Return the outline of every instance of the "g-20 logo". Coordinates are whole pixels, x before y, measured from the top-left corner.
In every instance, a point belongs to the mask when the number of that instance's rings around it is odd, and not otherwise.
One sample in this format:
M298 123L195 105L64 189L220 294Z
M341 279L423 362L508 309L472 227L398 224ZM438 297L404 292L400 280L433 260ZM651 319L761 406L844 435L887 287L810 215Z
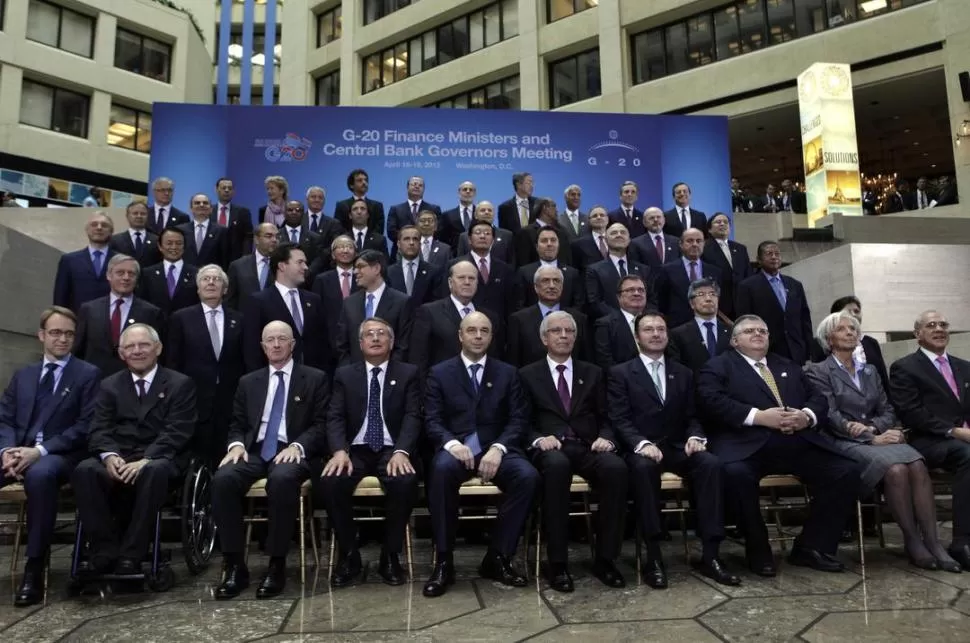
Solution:
M306 159L312 145L312 141L296 133L289 132L283 139L255 139L254 148L264 148L264 156L266 160L273 163L280 162L302 161Z

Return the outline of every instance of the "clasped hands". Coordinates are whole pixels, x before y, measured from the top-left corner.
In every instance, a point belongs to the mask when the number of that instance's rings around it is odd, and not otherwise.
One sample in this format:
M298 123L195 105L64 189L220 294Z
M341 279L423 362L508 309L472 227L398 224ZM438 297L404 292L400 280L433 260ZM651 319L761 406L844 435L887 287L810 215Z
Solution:
M111 454L104 459L104 463L110 477L125 484L134 484L141 471L150 461L147 457L128 463L119 455Z
M29 467L41 457L41 451L35 447L14 447L3 451L0 467L5 477L12 478L18 480L23 480L23 474Z
M849 433L851 437L856 438L868 432L874 436L872 440L872 445L904 444L906 441L905 433L899 428L890 429L880 434L875 426L868 426L860 422L851 421L846 423L846 429Z
M787 435L789 435L806 428L811 424L811 418L806 412L800 409L795 409L787 407L774 407L758 411L755 415L754 424L778 430Z

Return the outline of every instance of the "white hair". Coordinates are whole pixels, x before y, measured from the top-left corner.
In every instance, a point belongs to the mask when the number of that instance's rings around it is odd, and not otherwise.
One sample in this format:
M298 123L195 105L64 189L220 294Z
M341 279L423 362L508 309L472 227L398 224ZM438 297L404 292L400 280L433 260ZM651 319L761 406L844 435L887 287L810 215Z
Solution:
M852 327L857 333L861 333L859 321L852 315L847 312L841 311L827 315L816 328L816 338L826 354L831 353L832 349L829 337L843 320L848 321Z

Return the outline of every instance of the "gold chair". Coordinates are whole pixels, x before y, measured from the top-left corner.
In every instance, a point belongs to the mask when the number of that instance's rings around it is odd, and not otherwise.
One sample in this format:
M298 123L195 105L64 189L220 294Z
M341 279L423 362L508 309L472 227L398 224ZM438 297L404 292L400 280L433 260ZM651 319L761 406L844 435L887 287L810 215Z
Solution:
M570 485L570 495L579 495L582 509L575 511L570 511L569 516L574 517L582 516L585 520L588 541L590 546L591 556L595 557L595 547L594 534L592 526L592 511L590 499L591 487L585 479L578 475L573 475ZM541 553L542 513L541 502L536 506L534 531L535 535L535 575L537 579L540 575ZM528 559L529 555L529 549L527 544L526 551L526 568L530 567ZM527 539L532 528L527 525L526 532Z
M298 522L299 526L299 542L301 583L306 584L306 560L305 537L309 530L315 565L319 566L319 555L315 532L312 526L312 488L311 481L307 480L301 484ZM266 487L267 480L263 478L255 482L244 496L249 500L249 513L244 519L246 526L246 549L244 555L247 563L253 523L269 521L267 516L257 514L255 504L256 499L263 499L267 498Z

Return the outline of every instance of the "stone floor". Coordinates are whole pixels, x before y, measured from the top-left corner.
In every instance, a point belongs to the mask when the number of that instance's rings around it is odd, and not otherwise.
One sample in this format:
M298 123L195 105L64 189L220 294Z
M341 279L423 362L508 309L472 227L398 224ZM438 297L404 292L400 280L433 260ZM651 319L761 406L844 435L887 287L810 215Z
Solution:
M430 551L422 542L415 549L415 583L396 588L383 586L372 572L358 586L330 593L324 575L310 569L305 590L293 568L284 597L257 602L252 589L244 597L230 602L215 602L211 597L219 575L216 564L200 577L190 576L175 549L177 585L168 593L105 594L68 597L65 591L71 546L58 545L52 555L51 590L47 605L25 610L13 608L9 600L0 603L0 641L40 643L46 641L293 641L581 641L812 641L970 641L970 574L916 571L902 556L893 530L889 527L890 546L882 551L874 540L867 545L865 570L857 561L857 549L845 545L841 557L853 567L845 574L826 574L780 564L779 577L765 580L744 572L742 587L721 587L690 571L677 538L664 546L672 587L664 592L637 585L633 570L633 548L629 542L620 565L630 584L625 590L608 590L592 578L585 564L589 551L579 544L574 551L575 594L557 594L541 583L525 589L510 589L475 577L480 548L465 548L457 562L459 581L444 597L429 600L421 596L421 583L429 571ZM10 547L0 548L0 587L14 588L16 580L9 578ZM738 546L727 544L723 556L734 571L744 569ZM250 561L254 576L260 576L265 561L255 554ZM365 564L375 565L375 550L364 551Z

